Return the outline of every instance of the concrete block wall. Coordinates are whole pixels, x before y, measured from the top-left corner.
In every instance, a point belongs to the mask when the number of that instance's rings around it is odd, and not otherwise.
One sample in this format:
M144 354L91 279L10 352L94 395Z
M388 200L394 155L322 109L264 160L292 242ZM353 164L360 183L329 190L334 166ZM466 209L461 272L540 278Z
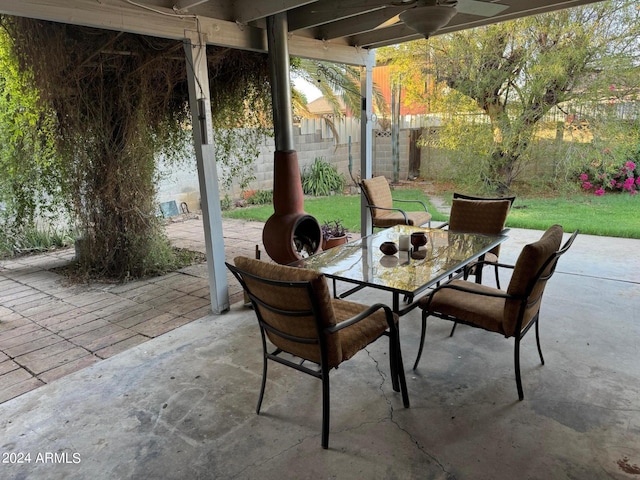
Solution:
M373 137L373 155L372 176L377 176L382 175L392 181L394 177L393 172L392 144L390 132L375 131ZM399 180L406 180L408 176L410 140L410 130L401 130L399 136Z
M323 139L319 131L313 134L300 134L298 129L294 129L294 142L298 158L299 167L302 172L313 164L316 158L321 158L337 167L340 172L348 176L348 147L340 144L337 148L333 139ZM249 189L262 190L271 190L273 186L273 160L275 147L273 139L268 139L267 143L261 150L260 154L255 163L254 172L256 179L249 184ZM238 197L242 194L236 186L230 194L234 197ZM359 162L359 145L356 145L357 153Z
M199 199L199 186L195 155L190 145L185 152L185 159L177 164L171 164L161 161L159 167L161 178L158 188L157 198L159 203L174 200L179 207L181 202L186 202L191 212L200 210ZM294 141L297 151L300 170L310 167L317 158L322 158L336 166L339 172L345 175L348 186L353 184L349 171L349 147L346 141L337 145L332 138L323 138L319 131L312 134L301 134L298 128L294 128ZM260 155L254 163L254 174L256 178L249 185L249 190L271 190L273 186L273 159L275 147L273 138L268 138L260 148ZM394 179L391 153L391 138L389 134L374 132L373 139L373 176L384 175L390 180ZM407 179L410 131L409 130L400 130L400 180ZM357 181L360 177L360 143L351 143L352 175ZM231 199L241 198L242 192L237 184L228 193ZM226 193L221 191L221 198Z
M186 150L184 159L176 163L169 163L161 158L158 164L159 179L156 196L158 203L168 202L174 200L179 208L181 203L186 202L190 212L200 211L200 197L197 168L195 158L195 154L192 146L188 146Z

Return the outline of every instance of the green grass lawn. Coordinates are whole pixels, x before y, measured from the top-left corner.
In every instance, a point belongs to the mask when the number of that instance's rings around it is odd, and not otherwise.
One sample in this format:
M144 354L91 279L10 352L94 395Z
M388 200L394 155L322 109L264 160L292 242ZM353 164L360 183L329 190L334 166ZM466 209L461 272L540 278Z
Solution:
M640 238L640 195L624 194L608 194L601 197L579 194L564 197L550 198L516 198L507 221L507 227L543 230L556 223L561 224L568 233L578 228L584 234L619 237ZM360 230L360 197L356 195L338 195L329 197L307 198L304 205L305 211L316 218L320 223L340 218L347 229L354 232ZM261 221L266 221L273 213L272 204L263 206L239 208L223 212L224 217ZM420 190L398 189L393 192L394 199L418 199L426 201L434 221L445 221L447 216L438 212ZM449 196L445 201L450 202Z
M593 195L584 195L580 194L562 198L543 199L539 198L517 198L507 220L507 226L517 228L543 229L553 223L563 224L564 229L571 232L579 228L581 233L605 236L633 238L640 238L640 195L620 194L608 194L601 197Z

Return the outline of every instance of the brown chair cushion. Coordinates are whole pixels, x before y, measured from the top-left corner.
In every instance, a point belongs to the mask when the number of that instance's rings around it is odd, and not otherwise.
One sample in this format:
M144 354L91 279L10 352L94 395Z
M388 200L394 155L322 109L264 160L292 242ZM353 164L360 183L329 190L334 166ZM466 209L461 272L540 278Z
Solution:
M388 328L384 310L380 309L370 316L354 324L339 331L335 335L339 335L342 355L341 361L347 360L371 343L380 337ZM361 304L338 299L332 299L333 305L336 316L339 323L361 313L367 306ZM398 320L398 316L394 313L394 320L397 324ZM338 365L330 364L331 368Z
M429 311L450 315L477 326L510 337L515 334L521 301L470 293L448 288L441 288L434 293L429 307ZM525 246L518 257L507 292L507 294L521 296L525 295L530 283L542 266L560 247L563 233L562 226L554 225L545 232L539 241ZM527 301L531 304L525 312L522 328L537 314L540 306L539 298L543 292L546 281L537 283ZM463 280L455 280L446 285L458 285L478 293L505 293L497 289ZM420 299L420 308L427 309L429 296ZM544 275L548 274L553 267L551 263L545 270Z
M329 288L323 275L314 271L296 267L292 267L253 259L246 257L235 257L234 264L240 269L257 276L273 280L299 282L311 282L312 288L319 302L320 317L322 321L322 328L334 326L336 322ZM291 288L277 288L257 281L249 277L244 278L249 289L254 295L272 306L287 310L309 310L311 306L311 299L304 287L298 294ZM313 316L299 317L295 323L291 322L291 318L277 315L261 307L260 312L265 322L280 330L305 338L318 339L316 321ZM320 364L320 350L319 345L306 345L291 341L271 333L267 332L270 341L276 346L287 352ZM340 343L338 337L327 338L329 365L339 364L343 356Z
M478 293L505 293L495 288L463 280L454 280L446 285L459 285L476 293L471 293L449 288L442 288L436 291L429 307L431 311L453 316L487 330L506 335L503 326L503 321L505 298L478 295ZM419 306L424 309L427 307L429 296L421 298Z
M537 242L525 246L518 257L507 291L511 295L524 295L531 281L542 266L560 247L562 241L563 229L561 225L552 225ZM521 302L517 300L508 300L505 304L505 318L510 322L504 326L505 332L509 337L515 333L516 321ZM523 328L539 310L539 301L527 309L523 322ZM544 289L545 282L538 282L529 297L529 302L538 298ZM544 275L548 274L554 264L550 264L545 270Z
M378 212L373 219L374 226L384 228L391 227L396 225L405 223L405 219L401 212L395 211L385 211L376 209L372 209L372 212ZM431 220L431 214L424 211L405 211L409 225L421 226L427 223Z
M477 200L453 199L450 217L449 226L450 230L462 231L487 234L499 234L504 228L505 222L511 203L509 200Z
M378 176L372 178L363 180L362 185L366 196L371 205L374 205L378 207L389 208L393 208L393 200L390 188L386 178L383 176ZM373 209L372 214L373 218L377 218L377 216L385 214L385 212L381 210Z
M313 294L318 302L322 328L330 327L359 314L368 308L366 305L332 298L324 275L311 270L255 260L247 257L236 257L233 262L240 269L257 276L273 280L300 282L311 282ZM334 368L380 337L388 328L384 310L381 309L364 319L333 334L327 335L326 340L329 367ZM305 288L297 293L290 288L279 288L259 282L249 277L244 277L246 284L254 295L274 307L289 310L309 310L311 306L311 298ZM280 316L258 306L265 322L277 329L304 338L317 339L318 335L315 318L310 315L295 318ZM291 341L267 331L268 338L276 346L289 353L316 363L321 361L319 345L306 345ZM396 323L398 318L394 315Z
M372 178L363 180L362 183L363 190L369 204L377 207L388 208L394 208L392 194L386 177L382 176L378 176ZM403 214L397 210L393 211L371 208L372 222L375 227L382 228L391 227L400 224L405 224L405 218ZM425 211L406 211L407 217L408 225L420 226L428 223L432 218L431 214Z
M511 206L511 202L509 199L499 200L470 200L453 198L449 222L449 230L494 235L500 234L503 230L505 226L507 216ZM489 251L495 255L496 261L499 254L500 244Z

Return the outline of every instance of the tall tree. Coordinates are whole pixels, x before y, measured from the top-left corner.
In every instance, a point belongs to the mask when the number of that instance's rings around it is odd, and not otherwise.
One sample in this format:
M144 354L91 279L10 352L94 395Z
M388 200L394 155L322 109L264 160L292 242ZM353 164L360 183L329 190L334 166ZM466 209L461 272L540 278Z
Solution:
M435 83L454 91L454 95L440 97L458 100L451 109L476 107L490 122L492 139L483 179L499 192L507 191L519 173L521 160L527 155L536 126L552 108L576 99L595 89L605 98L609 93L603 86L611 82L612 73L638 68L639 52L640 12L635 1L613 0L435 37L387 50L383 55L399 57L398 68L414 72L417 67L426 75L432 75ZM618 77L618 88L625 88L624 77ZM432 106L439 103L430 96ZM627 80L634 81L634 77L628 75Z

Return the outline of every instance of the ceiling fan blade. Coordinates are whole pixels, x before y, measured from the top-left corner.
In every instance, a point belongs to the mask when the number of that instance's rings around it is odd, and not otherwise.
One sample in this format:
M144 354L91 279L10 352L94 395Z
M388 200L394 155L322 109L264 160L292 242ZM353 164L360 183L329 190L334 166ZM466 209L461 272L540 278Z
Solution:
M491 17L500 13L509 8L509 6L475 0L457 0L457 10L461 13L487 17Z
M385 28L393 25L399 22L400 20L399 15L401 14L396 14L396 15L390 18L382 23L376 27L376 29Z

